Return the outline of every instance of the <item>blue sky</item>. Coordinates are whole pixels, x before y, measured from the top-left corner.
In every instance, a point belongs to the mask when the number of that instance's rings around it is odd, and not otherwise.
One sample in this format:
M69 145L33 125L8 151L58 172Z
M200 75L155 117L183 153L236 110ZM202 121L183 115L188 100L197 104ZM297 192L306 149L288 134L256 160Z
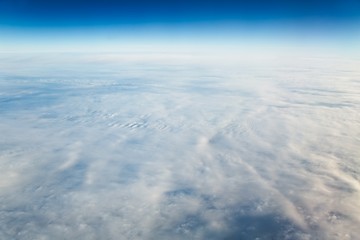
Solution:
M148 43L155 42L160 45L164 42L180 42L185 44L199 42L210 42L216 44L240 40L244 42L273 42L281 39L285 41L289 39L300 42L309 40L334 42L345 41L347 45L352 45L359 36L360 10L360 0L291 0L277 0L273 1L257 0L250 1L240 0L207 1L201 0L179 0L167 1L161 0L151 1L139 0L133 1L117 0L55 0L51 1L43 0L1 0L0 5L0 40L4 48L14 49L23 46L29 47L42 46L61 43L63 46L84 44L95 45L121 43Z
M67 0L56 0L52 1L42 0L2 0L0 4L0 18L3 25L30 27L86 26L91 25L100 26L124 24L167 23L192 23L202 21L241 21L245 22L288 21L315 21L332 22L357 20L360 16L360 1L356 0L290 0L277 0L273 1L259 0L225 0L221 1L217 0L210 1L198 0L193 1L187 0L174 0L170 1L160 0L151 1L139 0L132 1L126 0L77 0L73 1Z

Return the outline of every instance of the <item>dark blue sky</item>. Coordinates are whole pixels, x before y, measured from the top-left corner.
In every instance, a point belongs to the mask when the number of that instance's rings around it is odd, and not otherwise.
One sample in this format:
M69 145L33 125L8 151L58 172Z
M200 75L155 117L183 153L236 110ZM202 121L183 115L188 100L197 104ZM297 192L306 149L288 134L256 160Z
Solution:
M63 27L100 26L130 24L164 23L168 24L175 23L217 22L226 21L253 23L261 23L270 21L285 22L309 22L313 21L327 23L356 21L360 19L360 0L263 0L171 0L56 0L0 0L0 25L10 27Z
M0 51L18 51L30 49L92 49L97 48L106 50L128 46L135 48L153 48L153 44L162 48L167 45L171 48L175 46L192 46L196 48L204 46L247 46L252 44L261 46L268 45L282 46L288 44L296 46L310 44L318 46L330 46L351 48L360 42L360 0L146 0L0 0Z

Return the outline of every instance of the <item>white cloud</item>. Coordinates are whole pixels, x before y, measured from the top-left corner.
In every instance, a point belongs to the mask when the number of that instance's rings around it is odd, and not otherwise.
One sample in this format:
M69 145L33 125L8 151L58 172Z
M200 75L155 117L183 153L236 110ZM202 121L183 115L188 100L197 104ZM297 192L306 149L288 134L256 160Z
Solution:
M278 59L269 63L265 61L246 62L243 57L229 59L229 64L206 58L186 56L143 56L139 54L130 61L124 55L40 55L28 57L29 61L23 61L24 57L8 57L8 61L1 61L0 84L0 167L0 238L9 239L189 239L257 238L266 239L355 239L359 234L360 213L359 198L359 131L359 83L358 60L322 58Z

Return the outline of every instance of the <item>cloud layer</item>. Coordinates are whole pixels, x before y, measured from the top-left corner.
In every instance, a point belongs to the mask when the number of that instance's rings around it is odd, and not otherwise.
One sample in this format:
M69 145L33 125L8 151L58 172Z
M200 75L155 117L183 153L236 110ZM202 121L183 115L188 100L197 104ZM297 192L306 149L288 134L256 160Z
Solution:
M190 55L139 55L104 54L88 55L59 55L2 56L0 70L0 239L257 239L355 239L359 236L360 210L359 156L360 116L359 59L307 57L297 58L265 58L248 60L243 58L194 57Z

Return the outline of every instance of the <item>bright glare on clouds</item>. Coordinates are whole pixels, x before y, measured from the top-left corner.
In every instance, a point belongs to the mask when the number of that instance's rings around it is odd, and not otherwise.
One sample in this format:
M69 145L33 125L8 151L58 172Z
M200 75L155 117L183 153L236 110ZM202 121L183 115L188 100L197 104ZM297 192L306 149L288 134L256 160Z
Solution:
M356 239L360 234L360 162L360 138L360 76L358 59L327 57L270 57L248 61L244 56L237 59L217 56L165 55L89 54L75 55L67 54L9 55L1 57L0 76L0 239L269 239Z

